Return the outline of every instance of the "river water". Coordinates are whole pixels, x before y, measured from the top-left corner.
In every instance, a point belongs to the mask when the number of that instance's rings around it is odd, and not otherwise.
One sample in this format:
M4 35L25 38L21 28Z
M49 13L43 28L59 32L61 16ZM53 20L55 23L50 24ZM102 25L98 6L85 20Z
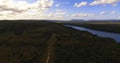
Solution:
M97 35L101 37L105 37L114 39L116 42L120 42L120 34L116 33L107 32L101 31L96 30L83 27L78 26L66 25L65 26L74 28L75 29L83 31L87 31L95 35Z

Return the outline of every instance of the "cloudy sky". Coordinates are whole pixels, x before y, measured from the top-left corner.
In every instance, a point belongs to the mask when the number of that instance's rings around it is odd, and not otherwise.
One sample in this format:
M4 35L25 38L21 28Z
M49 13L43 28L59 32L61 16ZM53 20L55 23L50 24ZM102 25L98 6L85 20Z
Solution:
M14 19L12 20L17 19L44 19L61 20L80 19L84 19L86 20L97 19L103 20L107 19L105 20L112 19L120 19L120 0L0 0L0 19L3 20L7 19L9 20Z

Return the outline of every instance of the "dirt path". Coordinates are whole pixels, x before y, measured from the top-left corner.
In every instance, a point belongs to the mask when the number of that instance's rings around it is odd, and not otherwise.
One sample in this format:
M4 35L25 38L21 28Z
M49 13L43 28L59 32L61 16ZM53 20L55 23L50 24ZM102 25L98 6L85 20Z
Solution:
M56 40L56 35L57 34L53 33L48 41L48 54L47 58L46 63L54 63L54 53Z
M51 34L51 35L47 43L48 43L48 46L47 51L46 51L41 63L54 63L54 52L56 40L56 34L55 33Z

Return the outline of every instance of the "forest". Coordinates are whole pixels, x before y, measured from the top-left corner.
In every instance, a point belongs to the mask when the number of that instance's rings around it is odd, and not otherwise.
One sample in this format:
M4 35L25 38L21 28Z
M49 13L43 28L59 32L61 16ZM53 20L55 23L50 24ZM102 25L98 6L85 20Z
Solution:
M65 27L64 24L58 23L49 22L45 20L18 20L14 21L0 21L0 63L46 63L48 55L50 59L49 59L48 63L119 63L120 61L120 44L116 42L112 39L108 38L99 37L88 32L84 31L80 31L69 27ZM49 52L49 56L48 54Z

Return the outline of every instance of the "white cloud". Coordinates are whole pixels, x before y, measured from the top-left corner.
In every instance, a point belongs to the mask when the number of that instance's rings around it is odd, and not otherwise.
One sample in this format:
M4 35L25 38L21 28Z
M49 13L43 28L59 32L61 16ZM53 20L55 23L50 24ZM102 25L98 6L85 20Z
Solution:
M94 14L82 13L78 13L80 14L72 14L72 17L87 17L94 16Z
M74 5L75 7L79 7L87 5L87 2L82 2L80 3L75 3Z
M115 11L107 12L103 11L99 13L102 15L111 14L115 14L117 12Z
M120 15L119 14L118 19L120 19Z
M60 3L59 3L54 6L58 7L60 6Z
M54 12L48 13L47 18L52 19L66 19L64 18L68 15L67 12L66 12L62 10L57 10Z
M115 11L110 12L113 14L114 14L117 12Z
M54 2L53 0L37 0L36 2L32 3L28 3L27 1L23 0L1 0L0 3L0 14L1 18L3 15L4 17L7 16L5 17L10 16L14 17L19 16L23 16L21 17L30 16L34 16L32 15L36 16L39 16L44 15L45 12L51 7L52 7L52 6Z
M117 17L120 19L120 16Z
M118 6L118 4L114 4L111 6Z
M68 4L70 2L61 2L63 3L58 3L54 6L59 7L61 5Z
M93 2L88 5L94 5L107 4L114 4L118 2L120 2L120 0L94 0Z
M104 15L108 13L103 11L99 13L102 15Z

